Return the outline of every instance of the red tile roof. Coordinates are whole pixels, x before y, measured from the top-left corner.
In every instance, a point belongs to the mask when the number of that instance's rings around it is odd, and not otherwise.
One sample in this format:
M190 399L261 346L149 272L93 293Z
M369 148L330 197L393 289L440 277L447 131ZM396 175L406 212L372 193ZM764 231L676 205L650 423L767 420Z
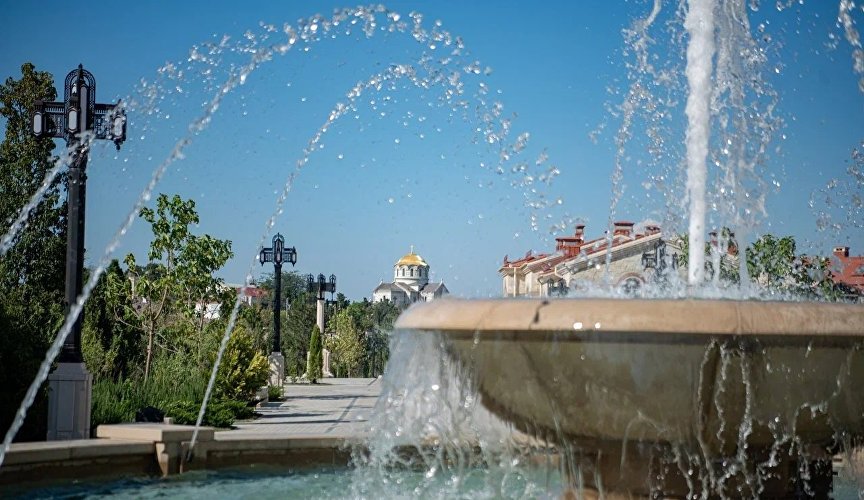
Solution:
M832 278L835 283L841 283L857 289L864 294L864 255L860 256L849 256L849 247L836 247L834 251L832 259Z

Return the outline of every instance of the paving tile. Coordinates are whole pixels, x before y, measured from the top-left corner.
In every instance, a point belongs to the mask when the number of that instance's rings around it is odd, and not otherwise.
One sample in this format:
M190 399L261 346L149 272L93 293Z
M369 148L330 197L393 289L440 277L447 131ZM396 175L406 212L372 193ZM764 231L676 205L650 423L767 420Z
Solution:
M361 436L365 434L367 421L381 390L381 379L353 379L326 379L318 384L298 384L285 386L286 400L278 404L270 403L256 410L261 416L253 420L235 422L235 429L217 432L222 438L238 439L268 436L275 439L300 436Z

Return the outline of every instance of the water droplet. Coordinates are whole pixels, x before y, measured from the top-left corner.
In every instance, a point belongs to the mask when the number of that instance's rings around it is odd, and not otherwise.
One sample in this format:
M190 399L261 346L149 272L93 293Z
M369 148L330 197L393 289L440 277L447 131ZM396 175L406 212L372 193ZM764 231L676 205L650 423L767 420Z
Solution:
M583 328L583 324L584 323L576 321L578 322L574 322L573 326L574 330L580 330Z
M395 200L394 199L393 197L389 197L387 201L389 202L387 203L393 204Z

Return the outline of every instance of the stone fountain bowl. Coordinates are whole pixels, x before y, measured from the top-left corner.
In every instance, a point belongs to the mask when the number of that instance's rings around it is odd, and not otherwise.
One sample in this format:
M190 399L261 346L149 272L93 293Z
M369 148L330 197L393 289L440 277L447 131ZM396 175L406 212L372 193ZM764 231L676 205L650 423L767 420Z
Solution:
M864 306L843 304L709 300L536 299L532 300L440 300L412 307L397 320L397 329L440 333L446 353L465 372L478 391L484 406L521 430L584 449L607 449L619 453L630 443L663 443L678 449L695 451L708 460L732 456L739 450L770 450L785 445L836 450L843 440L861 440L864 429Z

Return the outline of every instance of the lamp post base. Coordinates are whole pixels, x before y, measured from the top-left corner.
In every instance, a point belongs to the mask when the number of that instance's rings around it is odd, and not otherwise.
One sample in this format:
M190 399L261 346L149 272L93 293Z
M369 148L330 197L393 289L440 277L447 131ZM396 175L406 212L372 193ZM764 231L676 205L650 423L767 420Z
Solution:
M57 364L57 369L49 375L49 398L47 440L58 440L89 439L91 427L91 410L93 377L87 370L84 363L62 363Z
M330 371L330 351L326 349L323 349L322 352L323 361L322 372L323 377L332 379L333 375Z
M285 375L285 362L284 357L281 352L272 352L269 356L270 375L269 386L282 388L283 386Z

